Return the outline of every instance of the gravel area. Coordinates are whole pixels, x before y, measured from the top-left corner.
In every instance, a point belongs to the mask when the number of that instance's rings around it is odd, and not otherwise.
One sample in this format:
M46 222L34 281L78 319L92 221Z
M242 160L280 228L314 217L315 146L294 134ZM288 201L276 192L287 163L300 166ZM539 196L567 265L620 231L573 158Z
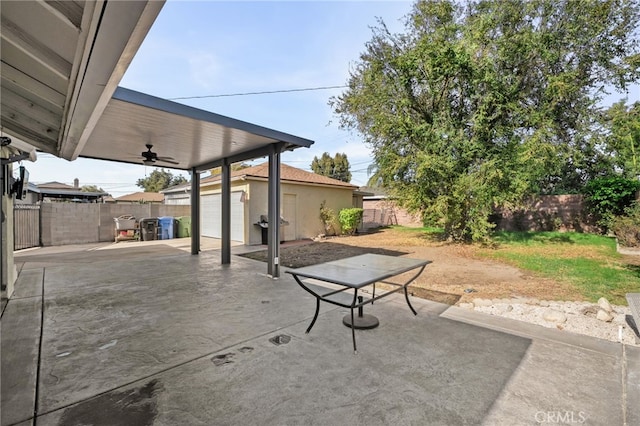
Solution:
M600 299L597 303L579 302L542 301L535 299L474 299L473 302L460 303L460 307L493 315L524 321L546 327L593 337L640 347L640 339L636 338L635 333L627 319L631 317L631 312L628 306L610 305L606 299Z

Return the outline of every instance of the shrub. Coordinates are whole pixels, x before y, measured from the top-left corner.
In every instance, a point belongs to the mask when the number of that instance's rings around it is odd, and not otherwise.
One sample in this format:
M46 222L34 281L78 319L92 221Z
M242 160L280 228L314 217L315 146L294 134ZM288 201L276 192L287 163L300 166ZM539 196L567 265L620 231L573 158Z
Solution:
M608 230L614 217L624 214L625 209L629 207L635 199L636 192L640 189L640 182L636 180L632 180L619 177L608 177L595 179L588 182L583 191L585 198L587 211L594 215L597 222L603 229L604 231Z
M635 202L625 211L625 215L618 216L612 219L610 229L617 238L620 244L627 247L636 247L640 246L640 203Z
M356 231L358 225L362 219L363 215L363 208L347 208L343 209L339 212L339 221L342 228L343 233L352 234Z
M320 218L324 228L325 234L328 235L335 234L335 230L336 216L334 211L330 208L326 206L326 199L320 204Z

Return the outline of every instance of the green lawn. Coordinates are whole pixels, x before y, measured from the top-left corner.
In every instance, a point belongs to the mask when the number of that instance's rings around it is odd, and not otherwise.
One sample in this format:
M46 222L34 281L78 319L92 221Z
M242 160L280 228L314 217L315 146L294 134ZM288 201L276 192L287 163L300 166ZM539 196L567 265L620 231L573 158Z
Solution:
M612 238L592 234L568 232L495 232L489 245L483 246L476 246L474 251L478 256L488 258L512 265L538 276L569 284L586 299L594 302L601 297L605 297L613 304L626 305L625 293L640 292L640 257L624 256L616 252L616 241ZM392 229L407 234L407 238L415 238L432 241L442 240L443 229L427 227L423 228L412 228L393 226Z
M595 301L601 297L606 297L611 303L626 305L625 294L629 292L640 292L640 259L632 264L616 251L616 244L614 239L602 236L578 233L540 232L498 232L493 236L494 248L480 248L479 255L508 263L541 276L572 284L588 300Z

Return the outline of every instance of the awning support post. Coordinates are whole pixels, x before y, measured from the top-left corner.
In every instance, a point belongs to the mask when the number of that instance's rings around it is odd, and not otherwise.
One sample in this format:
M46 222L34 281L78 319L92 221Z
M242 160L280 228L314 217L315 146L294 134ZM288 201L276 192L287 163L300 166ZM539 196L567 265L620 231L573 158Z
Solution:
M279 263L280 241L280 156L282 148L282 144L273 144L269 156L268 202L268 264L268 275L273 278L277 278L280 276Z
M200 176L196 168L192 168L191 171L191 255L198 255L200 251Z
M225 158L222 166L221 183L221 223L222 227L221 232L221 263L224 265L231 263L231 241L230 237L231 233L230 229L231 213L231 187L230 166L228 160Z

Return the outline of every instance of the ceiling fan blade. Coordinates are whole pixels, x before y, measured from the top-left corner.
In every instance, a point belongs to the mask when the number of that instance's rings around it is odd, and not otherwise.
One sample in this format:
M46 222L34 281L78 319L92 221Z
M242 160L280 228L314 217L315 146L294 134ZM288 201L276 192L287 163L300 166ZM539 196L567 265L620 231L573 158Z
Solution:
M157 157L155 160L177 165L180 163L177 161L176 161L171 157Z

